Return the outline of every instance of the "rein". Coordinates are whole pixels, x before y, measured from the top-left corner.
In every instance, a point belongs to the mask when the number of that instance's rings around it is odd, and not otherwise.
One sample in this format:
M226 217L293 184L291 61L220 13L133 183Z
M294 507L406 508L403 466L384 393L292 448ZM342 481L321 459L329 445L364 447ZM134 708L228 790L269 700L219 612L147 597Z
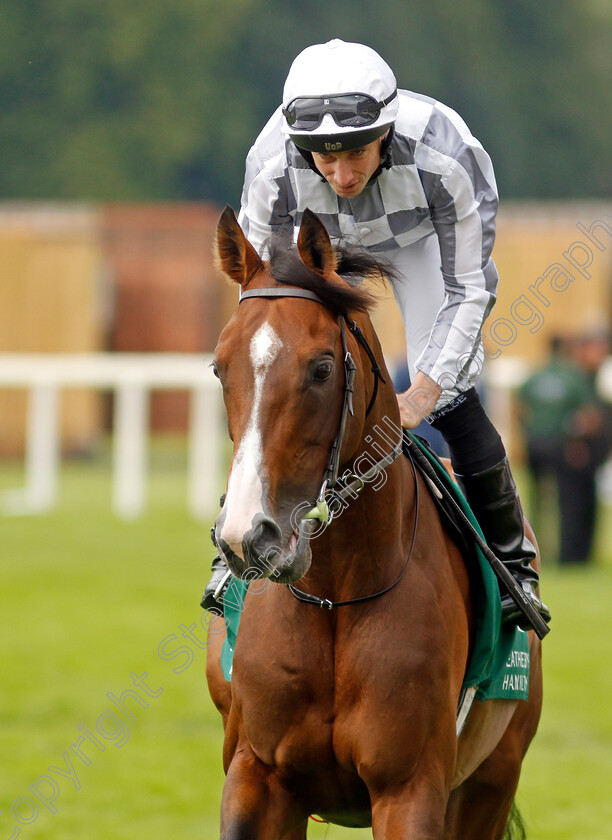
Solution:
M419 489L419 484L414 463L410 457L410 461L415 481L415 512L413 530L410 546L406 561L399 575L394 582L384 589L372 594L342 601L333 601L326 599L304 592L289 584L289 588L295 598L301 602L314 605L331 610L338 607L354 605L371 601L386 594L397 586L403 578L408 567L409 562L411 558L417 536L420 504Z
M349 414L354 415L353 400L354 380L357 367L347 346L346 327L352 333L369 358L374 379L373 392L366 410L366 418L370 413L378 393L379 381L386 384L378 362L364 334L355 321L342 314L339 321L345 375L343 404L339 430L333 442L324 480L315 505L303 518L308 519L318 519L327 525L331 523L333 515L325 498L327 491L332 490L335 498L343 501L350 496L354 498L366 485L402 454L402 440L385 456L378 461L363 476L351 475L338 479L340 454ZM414 546L417 532L419 508L419 487L414 464L410 457L416 487L414 528L410 547L405 565L396 580L386 588L374 594L336 602L303 592L292 585L288 587L297 600L329 609L366 602L382 596L397 586L405 574ZM296 298L310 300L326 306L325 302L314 292L299 288L271 288L253 289L242 293L239 302L251 298ZM338 490L340 480L343 485Z

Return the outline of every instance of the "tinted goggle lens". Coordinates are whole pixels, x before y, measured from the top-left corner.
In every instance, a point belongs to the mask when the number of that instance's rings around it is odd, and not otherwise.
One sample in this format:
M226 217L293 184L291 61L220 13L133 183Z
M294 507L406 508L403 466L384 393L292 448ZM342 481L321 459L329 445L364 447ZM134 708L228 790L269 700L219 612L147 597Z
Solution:
M376 121L383 107L396 96L395 92L385 101L377 101L368 95L364 94L348 94L326 97L297 98L290 103L288 107L283 109L283 113L289 125L295 129L312 130L318 127L327 113L331 115L337 125L341 127L363 127L371 124Z

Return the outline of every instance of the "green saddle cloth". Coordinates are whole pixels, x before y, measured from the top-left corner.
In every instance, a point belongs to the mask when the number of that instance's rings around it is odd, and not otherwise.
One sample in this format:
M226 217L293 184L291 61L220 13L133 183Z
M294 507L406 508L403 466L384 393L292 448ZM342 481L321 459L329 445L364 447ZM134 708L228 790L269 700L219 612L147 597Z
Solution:
M476 699L528 699L530 659L527 633L517 627L505 628L501 626L501 602L497 578L478 546L474 545L474 554L477 574L471 576L476 583L477 624L475 640L463 683L464 689L477 688ZM227 629L221 656L221 664L225 680L231 681L233 658L242 607L249 583L232 578L224 600L224 613ZM434 453L415 436L411 436L423 453L427 456L478 532L482 532L463 494Z

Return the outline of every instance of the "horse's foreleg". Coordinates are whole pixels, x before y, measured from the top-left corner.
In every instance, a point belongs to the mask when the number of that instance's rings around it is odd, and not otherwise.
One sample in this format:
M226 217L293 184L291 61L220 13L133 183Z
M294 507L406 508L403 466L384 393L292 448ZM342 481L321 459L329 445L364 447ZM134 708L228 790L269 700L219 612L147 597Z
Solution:
M238 749L229 766L223 793L221 809L221 840L304 840L306 833L305 823L306 817L300 810L294 798L280 783L275 773L260 762L250 751Z
M308 821L306 820L303 824L296 829L291 831L284 836L283 840L306 840L307 836Z
M374 840L442 840L444 821L448 792L442 785L433 786L420 779L418 786L414 781L408 784L372 797L372 828Z
M231 706L231 683L225 681L221 667L221 652L225 636L218 633L213 633L213 629L217 629L221 619L214 617L210 619L206 665L206 676L211 697L222 716L224 730L226 728Z

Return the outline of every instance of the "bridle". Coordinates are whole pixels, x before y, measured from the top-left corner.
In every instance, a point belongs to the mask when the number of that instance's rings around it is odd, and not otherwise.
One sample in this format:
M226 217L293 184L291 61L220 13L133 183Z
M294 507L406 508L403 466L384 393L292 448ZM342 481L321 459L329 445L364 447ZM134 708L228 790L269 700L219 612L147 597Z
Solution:
M389 453L373 464L367 472L361 475L350 473L339 478L339 460L349 415L354 415L353 401L354 381L357 368L347 345L346 328L350 331L368 356L374 378L374 387L366 412L366 418L371 411L377 397L379 382L386 383L375 356L364 334L355 321L342 314L339 319L344 368L344 395L339 430L332 445L323 483L314 507L304 515L302 519L318 519L327 526L331 523L334 515L326 499L328 492L332 492L335 499L343 503L349 497L355 498L368 482L372 481L402 454L402 438ZM414 473L416 492L414 525L412 539L406 562L398 578L388 587L372 595L336 602L303 592L289 585L292 594L300 601L330 609L365 602L380 597L395 587L404 576L416 539L419 505L419 487L412 458L410 462ZM240 302L250 298L296 298L310 300L326 306L325 302L315 293L306 289L290 287L270 287L250 290L241 293Z
M355 322L343 314L339 318L344 370L344 395L339 430L332 445L322 487L315 507L304 518L316 518L328 524L333 515L325 503L325 495L328 490L333 490L342 501L351 493L359 492L367 482L372 480L402 453L402 444L401 439L389 454L385 456L361 477L351 474L342 478L343 487L338 489L339 460L349 415L354 416L353 397L356 365L348 348L346 334L346 328L353 334L368 356L374 378L374 388L366 412L366 417L370 414L378 393L379 381L385 384L378 362L363 332ZM324 306L324 301L315 293L309 290L297 288L272 288L252 289L241 294L240 301L251 298L300 298L314 301ZM351 478L351 489L347 492L346 483ZM319 507L320 502L324 503Z

